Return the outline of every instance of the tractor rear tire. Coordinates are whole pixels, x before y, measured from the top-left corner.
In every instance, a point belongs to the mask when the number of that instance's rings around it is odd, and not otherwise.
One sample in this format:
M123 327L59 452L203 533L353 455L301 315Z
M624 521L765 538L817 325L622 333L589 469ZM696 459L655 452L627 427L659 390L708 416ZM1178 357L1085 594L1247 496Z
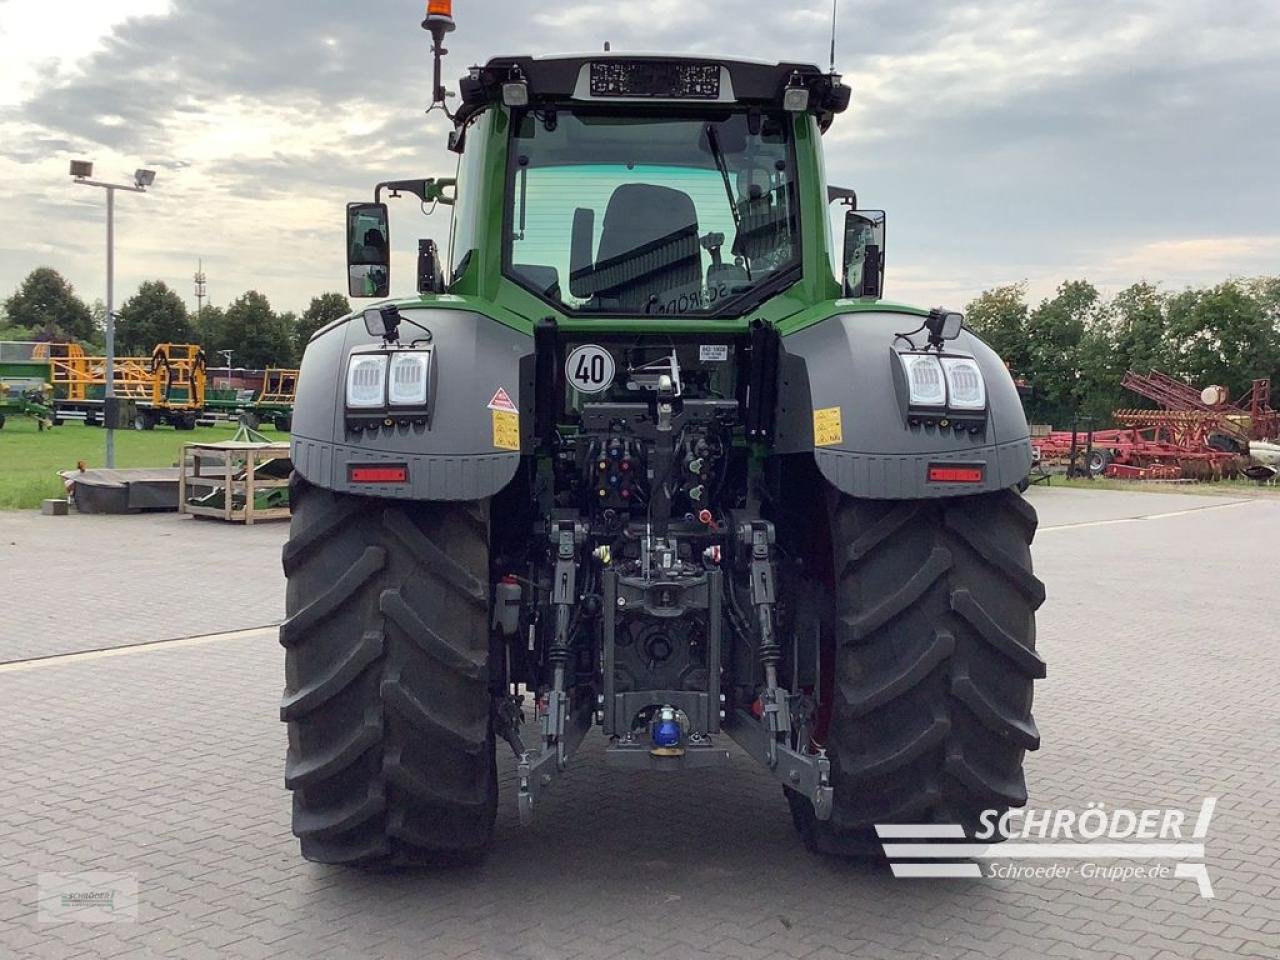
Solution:
M280 717L289 723L285 784L293 793L293 829L305 858L322 863L382 866L465 864L481 860L491 840L497 801L494 734L491 720L489 600L488 502L411 502L338 494L310 485L295 474L291 487L292 522L282 561L287 578L286 618L279 635L286 652L286 683Z
M833 812L829 821L817 821L810 801L788 790L794 821L811 850L836 855L875 856L879 851L874 825L888 823L957 823L972 837L983 809L1003 811L1026 803L1024 751L1037 749L1041 740L1031 714L1033 680L1045 677L1045 664L1035 651L1035 611L1044 600L1044 585L1033 575L1029 548L1037 523L1034 509L1012 490L975 496L921 501L871 501L839 496L829 513L834 557L835 606L833 690L825 692L832 706L825 744L832 762Z

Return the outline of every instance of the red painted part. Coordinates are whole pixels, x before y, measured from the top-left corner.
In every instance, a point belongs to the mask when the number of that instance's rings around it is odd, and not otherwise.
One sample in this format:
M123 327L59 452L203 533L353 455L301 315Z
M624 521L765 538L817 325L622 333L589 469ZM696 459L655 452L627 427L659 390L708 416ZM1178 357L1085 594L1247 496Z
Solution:
M391 466L351 466L350 471L350 482L357 483L407 483L408 475L407 467L403 465L393 465Z
M1180 467L1173 465L1155 464L1145 467L1141 467L1113 462L1106 467L1105 477L1116 479L1145 480L1173 480L1182 478L1182 471Z
M1148 479L1171 478L1163 475L1176 470L1178 476L1220 477L1241 470L1249 461L1243 451L1249 439L1260 440L1280 436L1280 414L1270 406L1270 380L1254 380L1250 392L1237 403L1206 404L1194 386L1158 371L1143 376L1129 370L1121 384L1144 398L1157 402L1163 409L1120 409L1113 412L1118 428L1093 432L1091 440L1087 432L1078 432L1073 436L1077 456L1083 456L1088 446L1108 452L1112 461L1106 475L1132 477L1135 471L1148 471ZM1069 459L1074 442L1071 431L1054 431L1046 436L1032 438L1032 444L1040 461ZM1210 444L1214 436L1231 438L1241 453L1222 450ZM1111 467L1128 468L1111 472Z
M1092 448L1109 450L1117 461L1124 462L1137 458L1178 458L1192 460L1202 460L1208 463L1225 464L1238 458L1236 454L1201 445L1182 444L1166 438L1157 430L1146 436L1147 427L1095 431L1092 440ZM1070 455L1072 436L1070 432L1055 432L1046 436L1032 439L1033 447L1038 450L1042 459L1066 458ZM1077 453L1081 455L1085 452L1088 441L1087 434L1077 433L1076 438Z
M1250 391L1236 403L1227 402L1215 404L1205 403L1199 390L1186 382L1158 371L1143 376L1128 370L1122 380L1122 386L1143 397L1156 402L1168 413L1189 414L1206 422L1211 432L1227 434L1240 441L1272 439L1280 435L1280 414L1270 406L1271 386L1268 377L1252 380ZM1156 411L1116 411L1128 413L1152 413Z
M928 481L935 482L980 483L983 479L983 468L979 466L952 466L930 465L928 469Z

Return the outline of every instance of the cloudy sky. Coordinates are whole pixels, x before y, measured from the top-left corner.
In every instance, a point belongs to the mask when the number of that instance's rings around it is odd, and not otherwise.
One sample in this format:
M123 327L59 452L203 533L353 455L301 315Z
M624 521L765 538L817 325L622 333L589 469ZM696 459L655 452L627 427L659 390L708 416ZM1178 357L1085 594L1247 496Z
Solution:
M1024 279L1038 296L1064 278L1084 277L1110 290L1142 278L1174 287L1280 271L1280 4L1272 0L841 0L837 64L854 88L853 105L826 137L829 178L857 188L864 204L889 210L887 294L902 300L959 305L991 285ZM440 116L423 117L430 81L427 35L418 28L422 4L401 0L0 0L0 298L32 268L45 263L65 273L88 301L104 295L103 195L69 181L68 159L93 159L98 176L127 179L138 165L160 171L152 194L120 196L117 206L117 298L129 295L141 280L160 277L191 299L191 276L202 257L213 302L223 304L249 287L264 291L279 309L300 309L314 293L343 286L343 204L366 197L378 179L453 173ZM457 0L446 77L489 55L593 50L680 51L827 62L829 0L642 0ZM393 212L398 288L411 291L413 237L446 235L445 210L425 219L403 201Z

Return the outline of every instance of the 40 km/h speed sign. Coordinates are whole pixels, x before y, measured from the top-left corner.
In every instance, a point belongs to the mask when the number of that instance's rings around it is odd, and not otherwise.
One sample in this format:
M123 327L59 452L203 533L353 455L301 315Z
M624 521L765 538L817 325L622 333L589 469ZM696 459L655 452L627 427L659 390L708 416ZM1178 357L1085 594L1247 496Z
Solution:
M577 346L566 358L565 373L568 381L578 392L590 394L602 392L610 386L615 376L615 364L612 355L602 347L592 344Z

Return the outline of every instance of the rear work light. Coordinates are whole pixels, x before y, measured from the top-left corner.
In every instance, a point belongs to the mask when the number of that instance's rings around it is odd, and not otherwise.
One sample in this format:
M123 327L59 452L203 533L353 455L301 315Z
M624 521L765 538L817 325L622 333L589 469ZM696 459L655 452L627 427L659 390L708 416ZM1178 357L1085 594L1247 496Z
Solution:
M355 483L404 483L408 481L408 473L407 466L402 464L391 465L372 465L358 466L354 465L349 467L349 481Z
M933 482L972 483L981 483L984 478L984 466L980 464L930 464L928 468L928 481Z
M395 353L391 356L388 379L388 403L392 406L421 406L426 404L428 394L431 353L424 351Z
M346 394L347 407L362 409L382 408L386 401L386 374L388 359L386 354L356 354L351 357L347 371Z
M945 376L948 394L948 404L953 410L983 410L986 405L985 384L979 367L976 361L970 358L945 356L940 359Z
M912 407L944 407L946 403L946 391L943 370L936 356L925 354L899 354L906 374L909 402Z

